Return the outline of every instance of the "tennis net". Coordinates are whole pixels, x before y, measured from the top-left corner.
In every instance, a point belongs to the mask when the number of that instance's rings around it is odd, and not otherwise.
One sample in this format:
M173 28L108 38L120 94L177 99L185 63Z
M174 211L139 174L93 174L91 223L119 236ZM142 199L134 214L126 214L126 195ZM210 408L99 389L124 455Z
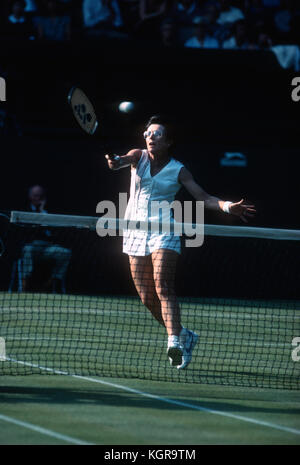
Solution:
M69 374L136 378L166 381L290 389L300 389L300 294L299 257L300 231L248 227L205 225L203 246L195 248L183 248L177 264L176 289L181 312L182 324L200 335L190 364L184 371L170 365L166 354L167 338L165 328L156 321L139 297L131 278L127 255L122 253L122 239L117 236L100 237L96 232L97 217L11 212L8 220L2 216L0 234L3 244L0 264L0 375L51 374ZM146 287L149 281L146 274L141 277Z

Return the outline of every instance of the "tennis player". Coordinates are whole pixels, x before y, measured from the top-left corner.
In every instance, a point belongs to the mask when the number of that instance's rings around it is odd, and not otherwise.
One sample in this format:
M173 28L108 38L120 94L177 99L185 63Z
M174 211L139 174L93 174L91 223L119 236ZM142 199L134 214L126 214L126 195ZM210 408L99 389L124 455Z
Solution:
M206 208L236 215L246 222L248 217L254 216L255 210L254 205L246 205L243 200L235 203L222 200L205 192L195 181L192 175L183 164L172 157L169 150L172 143L171 127L162 116L152 116L148 122L144 134L147 149L132 149L125 156L106 155L109 168L113 170L131 166L131 181L130 196L125 215L126 219L141 221L172 221L172 218L154 216L151 207L153 201L167 201L171 203L182 186L198 201L203 201ZM192 359L192 352L198 340L198 334L182 326L179 306L175 291L175 276L177 260L181 250L181 244L179 235L137 230L124 231L123 242L123 252L128 254L131 273L136 289L143 303L150 311L157 321L166 328L168 338L167 353L171 365L180 370L186 368Z

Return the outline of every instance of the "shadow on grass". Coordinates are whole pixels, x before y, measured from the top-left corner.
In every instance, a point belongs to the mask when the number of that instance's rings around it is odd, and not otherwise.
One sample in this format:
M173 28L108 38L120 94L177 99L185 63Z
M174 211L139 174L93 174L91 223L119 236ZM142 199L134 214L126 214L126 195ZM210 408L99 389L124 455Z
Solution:
M5 403L22 404L26 403L39 404L68 405L113 406L123 408L147 408L173 411L190 410L189 406L183 406L164 402L154 399L144 397L135 393L121 392L112 392L102 388L97 390L93 389L86 390L82 389L35 387L2 386L0 389L0 404ZM300 408L286 407L282 407L279 402L278 408L274 407L262 406L263 400L258 399L259 405L255 405L256 400L251 401L254 405L250 406L237 402L224 402L224 398L220 398L217 402L214 394L212 400L198 401L193 398L188 398L178 391L178 398L173 395L169 396L162 396L196 406L214 410L220 410L226 412L271 413L293 415L300 415ZM201 398L205 397L209 398L209 394L205 396L205 392L201 392ZM265 401L267 405L271 401ZM248 402L249 398L244 400Z

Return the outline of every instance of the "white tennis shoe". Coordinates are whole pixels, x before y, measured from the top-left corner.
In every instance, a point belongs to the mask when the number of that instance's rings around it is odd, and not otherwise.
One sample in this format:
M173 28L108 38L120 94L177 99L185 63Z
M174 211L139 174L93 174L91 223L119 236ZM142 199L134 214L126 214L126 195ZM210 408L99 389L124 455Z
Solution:
M177 370L185 369L191 361L192 357L192 352L198 340L199 336L195 333L185 328L182 328L179 338L179 342L182 347L183 345L182 363L177 365Z
M168 339L168 343L167 354L169 358L170 364L172 366L177 366L182 364L182 358L184 349L182 345L180 343L179 336L169 336Z

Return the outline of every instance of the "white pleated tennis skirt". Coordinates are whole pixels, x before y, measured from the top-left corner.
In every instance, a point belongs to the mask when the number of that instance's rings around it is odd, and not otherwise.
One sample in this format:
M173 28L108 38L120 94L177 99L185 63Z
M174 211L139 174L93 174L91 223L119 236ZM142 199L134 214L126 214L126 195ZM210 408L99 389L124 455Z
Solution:
M149 255L153 252L160 249L167 249L172 250L180 254L181 252L181 241L179 236L174 235L166 233L148 233L144 231L128 230L130 231L124 231L123 240L123 252L131 256L145 256Z

